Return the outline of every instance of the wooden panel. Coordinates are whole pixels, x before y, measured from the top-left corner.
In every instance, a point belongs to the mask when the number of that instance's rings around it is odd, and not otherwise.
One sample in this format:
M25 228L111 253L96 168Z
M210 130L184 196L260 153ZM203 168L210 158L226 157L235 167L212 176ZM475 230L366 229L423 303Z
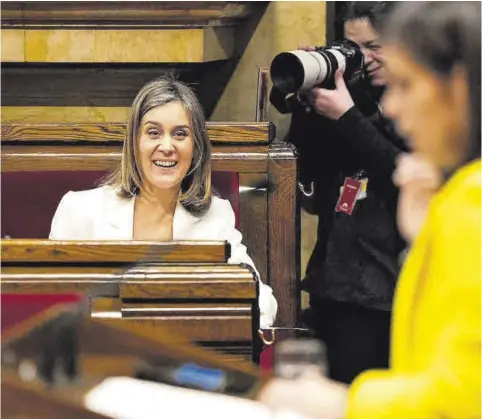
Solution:
M194 298L198 299L207 298L219 299L228 298L238 298L243 299L256 297L256 285L252 277L248 279L240 279L235 281L224 279L206 279L201 284L199 280L184 280L165 282L156 281L148 279L136 280L131 280L127 279L125 283L120 284L120 296L125 299L130 298L156 299L163 298L181 298L185 299Z
M128 1L124 2L82 1L69 2L65 1L53 2L49 1L35 2L26 2L15 1L2 3L2 27L71 27L124 27L173 27L180 26L184 27L217 26L231 25L236 22L247 17L258 5L248 2L240 2L210 1L206 2L178 1L138 2Z
M116 168L121 158L121 146L21 146L10 146L2 145L2 172L47 170L48 171L71 170L111 170ZM235 148L225 147L214 147L212 155L212 171L249 172L266 172L268 165L268 156L267 147L240 146Z
M94 300L92 304L92 317L100 319L113 319L122 317L122 321L129 321L137 326L152 330L152 333L156 333L156 327L161 321L164 329L171 330L177 334L188 336L190 340L198 342L215 342L228 341L235 342L250 341L252 337L252 305L248 303L209 303L209 299L204 300L194 300L190 303L173 303L168 300L154 303L131 303L127 301L111 300L108 303ZM236 299L237 295L231 295L229 299Z
M230 354L232 359L247 359L253 356L253 310L257 297L257 285L251 269L240 265L222 264L169 264L159 263L137 264L132 268L124 267L101 269L95 274L95 267L87 265L87 271L82 265L72 266L50 265L46 258L47 266L37 265L8 266L1 272L2 293L46 294L68 292L86 292L91 300L90 307L92 318L98 320L127 322L137 329L147 330L154 336L169 333L163 338L171 342L171 334L186 336L192 341L202 342L223 352L227 343L231 345Z
M13 90L16 84L5 85L5 78L2 78L2 98L6 90L6 100L5 105L9 104L13 100L13 106L2 106L2 121L10 123L56 123L60 122L81 123L106 123L127 121L130 105L126 102L132 102L139 89L137 89L129 100L121 96L108 106L72 106L72 100L77 101L74 103L82 102L87 105L91 103L95 105L88 97L84 99L83 95L89 95L88 91L79 94L76 99L66 98L53 98L47 93L40 99L30 97L17 99L15 96L11 99L11 95L21 94L21 89ZM123 106L118 106L118 100L124 101ZM43 106L45 101L54 106ZM40 106L36 106L39 99L41 101ZM71 79L69 83L74 83L77 81ZM66 90L66 94L70 93Z
M129 364L133 355L139 360L147 360L159 356L173 357L181 362L184 360L215 368L220 367L250 374L258 374L251 364L224 365L219 356L214 357L212 353L194 347L188 341L192 339L189 333L180 333L182 326L173 322L165 326L165 322L154 321L150 319L140 321L131 319L101 319L84 317L83 325L79 329L79 337L82 367L89 380L76 380L75 387L69 386L66 390L78 391L96 377L102 371L106 372L105 365L99 368L98 361L105 357L123 359ZM46 327L64 310L70 310L72 306L56 306L30 318L26 321L11 327L2 338L2 348L8 347L22 359L36 357L39 351L38 342L43 341ZM192 324L191 328L203 330L206 336L216 337L219 330L223 330L232 340L209 340L205 342L206 346L216 347L222 351L224 346L229 353L244 356L249 353L252 340L252 333L245 338L245 333L252 326L245 319L239 318L233 322L214 318L211 320L219 326L210 331L205 323ZM116 374L110 371L113 375L119 375L126 365L122 365ZM97 358L89 362L83 362L88 358ZM116 367L111 363L110 370ZM193 330L195 336L199 333Z
M121 147L93 147L85 146L73 147L31 146L2 146L2 172L18 171L59 170L111 170L117 167L121 157Z
M94 371L96 375L105 376L130 376L135 369L139 362L139 358L136 356L119 356L111 355L111 356L95 355L95 354L82 357L81 362L82 363L81 367L84 375Z
M46 142L74 143L79 142L91 144L99 143L104 144L122 144L125 138L126 123L86 124L74 124L70 123L58 124L12 124L1 124L2 143L15 144L27 143L32 144ZM210 140L214 143L229 144L267 144L274 136L274 126L269 123L238 123L208 122L207 127Z
M210 368L221 368L235 374L249 375L254 379L258 378L258 373L251 363L226 364L221 357L192 345L174 329L158 323L154 327L144 326L134 321L114 321L91 319L85 320L78 330L78 340L80 344L79 360L82 367L83 375L68 386L56 386L48 390L49 394L58 401L81 404L87 391L104 379L106 374L118 376L126 374L126 365L131 367L127 375L132 375L135 366L139 366L139 361L144 361L146 367L149 367L149 361L161 357L171 358L179 362L192 362ZM58 318L51 315L47 317L42 313L37 321L26 328L21 325L15 326L17 333L11 333L7 341L3 340L2 345L6 345L15 355L17 359L32 359L43 351L44 336L48 335L49 325ZM26 411L32 406L23 404L22 417L49 418L66 417L83 418L63 409L59 411L64 415L56 416L57 410L48 410L49 415L42 411ZM30 389L44 392L46 388L37 381L25 383ZM2 379L9 374L16 376L16 372L11 370L2 369ZM20 399L11 398L10 402L18 406L22 404ZM240 347L242 356L246 353L247 345ZM116 370L114 359L122 364ZM108 359L107 366L101 362ZM18 329L22 329L22 333L18 334ZM233 348L232 343L227 349ZM232 331L234 337L236 332Z
M225 368L226 366L221 359L209 352L193 346L190 342L189 336L179 333L171 327L165 328L163 323L159 322L153 327L146 322L140 322L130 319L125 319L121 321L110 319L85 318L84 323L80 329L81 357L81 362L87 357L103 357L130 358L134 356L138 359L147 359L161 355L172 356L176 359L197 362L208 366ZM2 347L8 346L24 357L30 357L38 353L37 337L44 335L44 326L57 317L63 308L57 307L45 311L9 329L2 338ZM230 369L250 374L257 375L257 371L252 364L246 363L229 366ZM228 350L238 346L236 341L226 345ZM87 371L91 375L97 371Z
M44 385L38 382L32 383L22 381L16 372L2 368L2 378L1 382L2 394L2 403L1 410L3 419L17 419L26 417L40 419L61 419L65 418L76 419L108 419L108 417L88 410L79 403L74 403L67 399L60 398L51 392L46 390Z
M86 372L86 373L93 372L97 375L104 376L130 376L135 369L139 367L139 358L136 356L107 356L90 355L82 357L82 370ZM243 347L231 347L227 346L218 351L219 355L218 355L223 361L230 362L242 362L244 363L252 361L251 354L247 345ZM203 345L204 347L209 349L209 345ZM245 349L246 353L240 352ZM234 348L234 353L229 353L233 350Z
M52 275L60 275L79 274L79 267L74 265L73 266L67 265L48 265L44 266L35 264L31 265L26 264L19 266L15 265L3 264L1 271L1 275L9 274L18 276L25 275L49 274ZM82 270L81 273L87 276L90 274L119 274L119 265L108 265L106 266L82 266ZM217 265L208 265L212 267Z
M226 264L172 265L162 263L146 264L139 263L132 268L115 266L105 267L81 266L29 266L24 263L20 266L8 266L8 260L4 260L1 275L3 293L35 293L88 292L93 297L111 297L161 299L179 299L226 298L256 299L256 285L251 270L237 265ZM107 299L108 305L102 305L102 300L97 300L92 310L100 312L112 311L112 301ZM51 259L47 258L43 262L51 265Z
M130 263L142 261L168 262L172 263L191 262L226 262L230 255L230 248L228 243L219 241L179 242L156 242L134 241L117 242L111 241L63 241L41 240L8 240L2 240L2 247L1 254L3 263L20 262L24 263L31 262L42 262L59 263L63 262L74 263L98 262L107 263Z
M297 203L296 164L294 148L287 145L274 143L270 150L270 190L268 198L269 220L268 226L269 230L269 273L274 293L278 300L279 308L276 322L276 326L296 327L300 317L300 267L299 262L300 256L299 245L300 241L299 234L299 207Z
M202 300L194 303L177 303L165 302L157 303L131 303L123 302L121 309L122 317L152 317L161 318L166 320L174 316L178 316L188 318L229 316L230 317L246 317L250 318L252 308L251 304L245 303L207 303Z
M120 297L124 299L135 299L139 298L148 299L165 300L170 298L191 300L196 299L255 299L257 295L256 290L256 283L252 271L248 268L242 266L229 264L211 265L203 265L171 266L163 264L139 264L123 274L119 292Z
M191 340L189 336L178 332L172 328L165 328L162 322L152 323L157 333L153 333L153 327L138 327L145 322L128 319L122 321L98 319L91 319L90 324L96 327L89 327L90 330L83 329L83 342L86 342L85 353L97 353L114 355L135 354L141 358L155 356L161 353L193 362L198 362L215 367L224 367L223 362L217 357L213 357L212 353L195 348L188 342ZM257 371L252 364L243 363L231 366L236 370L257 375ZM171 345L177 342L181 345ZM130 338L131 333L134 337Z
M251 269L235 265L225 265L215 266L211 265L201 266L187 266L187 267L158 265L154 264L138 266L123 274L123 279L120 285L119 295L123 299L168 299L172 298L181 299L252 299L256 298L256 284Z
M160 263L143 263L134 266L127 271L131 274L141 274L150 275L157 274L161 268L162 270L162 275L171 275L178 278L180 274L185 275L191 275L205 278L211 275L219 278L223 276L234 278L252 278L251 271L241 266L233 264L209 264L205 263L199 264L191 264L183 265Z
M239 177L239 229L243 235L243 241L247 246L248 253L253 260L263 282L269 283L268 266L268 211L267 207L268 185L268 175L265 173L241 173Z
M87 293L91 296L111 297L114 298L119 295L119 283L113 280L113 278L107 275L100 276L92 274L88 277L84 275L57 276L48 274L42 275L9 275L2 272L1 276L2 280L1 287L3 294L47 294L70 293Z
M198 96L202 106L211 93L200 94L202 77L207 72L217 73L223 62L215 63L194 63L166 64L160 63L138 64L102 64L56 65L7 63L2 65L1 80L2 110L2 119L4 123L18 121L36 123L51 123L68 122L72 123L93 122L127 122L128 111L135 97L145 83L173 72L179 81L189 83ZM221 82L218 76L217 83Z
M204 342L213 341L218 342L225 341L229 342L244 341L248 341L252 339L253 332L252 327L252 320L250 316L242 317L219 316L218 318L207 319L201 317L196 319L186 318L152 318L140 319L134 318L122 319L122 322L128 321L137 327L141 327L147 330L150 330L153 335L162 333L157 326L162 322L163 328L174 332L183 336L188 336L190 341L197 342Z

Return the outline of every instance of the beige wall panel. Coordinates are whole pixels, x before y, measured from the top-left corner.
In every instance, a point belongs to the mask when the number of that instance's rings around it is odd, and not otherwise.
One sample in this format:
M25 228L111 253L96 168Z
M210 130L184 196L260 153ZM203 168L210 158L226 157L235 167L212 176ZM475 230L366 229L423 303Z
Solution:
M203 58L203 29L187 29L184 30L98 30L96 34L96 62L202 62Z
M227 59L233 55L234 47L234 29L229 27L221 27L217 28L204 28L204 54L203 61L206 62L217 60Z
M25 30L25 62L93 62L95 57L95 36L94 31L88 30Z
M23 62L25 57L24 42L24 30L20 29L11 30L5 29L1 29L1 62Z
M229 58L232 54L233 46L233 28L206 28L205 29L157 30L25 30L25 44L20 37L20 33L7 34L6 41L9 61L23 61L23 51L20 47L25 45L25 62L92 62L147 63L170 62L176 63L183 62L202 62Z
M284 1L270 3L250 40L241 60L216 106L211 121L250 121L255 120L257 76L257 67L268 67L275 55L283 51L294 49L301 45L321 45L325 44L326 20L326 2L300 2ZM271 105L268 112L268 119L277 125L279 138L283 137L289 125L290 117L278 113Z
M26 123L70 123L75 122L82 123L121 122L126 122L129 110L127 107L39 107L1 107L1 123L21 122Z

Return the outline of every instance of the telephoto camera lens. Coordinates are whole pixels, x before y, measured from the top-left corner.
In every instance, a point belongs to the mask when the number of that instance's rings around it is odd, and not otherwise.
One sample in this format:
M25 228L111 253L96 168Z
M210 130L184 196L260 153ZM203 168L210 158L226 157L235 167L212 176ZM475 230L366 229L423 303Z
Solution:
M340 42L336 42L327 47L323 47L317 48L313 51L296 50L279 54L273 59L270 69L270 73L273 83L277 89L286 94L290 94L300 92L302 93L316 86L327 88L334 88L334 75L337 70L341 69L344 75L345 83L350 84L357 81L363 77L364 61L363 55L357 44L349 40L345 40Z

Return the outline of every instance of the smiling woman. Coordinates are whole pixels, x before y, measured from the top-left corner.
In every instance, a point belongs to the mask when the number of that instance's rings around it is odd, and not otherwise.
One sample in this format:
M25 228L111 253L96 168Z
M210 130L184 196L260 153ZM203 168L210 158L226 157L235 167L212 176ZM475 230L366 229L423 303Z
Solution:
M50 238L58 240L142 240L159 241L182 240L227 240L231 246L231 257L228 262L234 264L245 263L256 269L242 242L242 235L235 227L235 215L229 201L211 195L211 149L202 108L195 94L187 85L168 77L155 80L147 84L139 91L132 105L128 121L121 162L117 169L106 179L101 187L85 191L69 192L62 198L52 222ZM273 324L278 306L270 287L260 282L259 302L261 327L267 327Z
M188 115L183 106L178 102L172 102L160 107L152 109L146 114L141 122L139 141L139 154L141 162L141 171L145 176L145 190L149 186L153 189L150 193L155 193L155 189L160 190L178 188L190 168L193 155L193 143Z
M211 206L211 149L205 125L205 120L202 108L194 92L184 84L168 77L155 80L145 85L138 93L132 105L129 117L121 164L115 172L106 180L105 184L117 188L121 197L127 198L139 195L138 201L144 202L148 197L155 197L171 206L176 202L179 194L179 202L193 215L203 216ZM168 171L166 167L174 161L178 163L173 170Z

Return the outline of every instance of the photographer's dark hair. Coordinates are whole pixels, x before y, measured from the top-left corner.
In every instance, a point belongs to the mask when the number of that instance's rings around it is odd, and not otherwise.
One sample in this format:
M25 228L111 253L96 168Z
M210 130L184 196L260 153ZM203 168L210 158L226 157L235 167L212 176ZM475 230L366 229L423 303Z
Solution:
M386 42L392 42L405 48L413 57L420 64L441 77L449 77L457 66L462 66L466 72L469 86L470 116L470 142L464 163L481 157L481 7L480 2L461 2L455 1L449 2L436 1L432 2L401 2L388 21L383 34Z
M398 2L394 1L356 1L352 2L348 2L341 12L339 18L342 21L361 19L368 19L376 31L380 32L389 15Z

